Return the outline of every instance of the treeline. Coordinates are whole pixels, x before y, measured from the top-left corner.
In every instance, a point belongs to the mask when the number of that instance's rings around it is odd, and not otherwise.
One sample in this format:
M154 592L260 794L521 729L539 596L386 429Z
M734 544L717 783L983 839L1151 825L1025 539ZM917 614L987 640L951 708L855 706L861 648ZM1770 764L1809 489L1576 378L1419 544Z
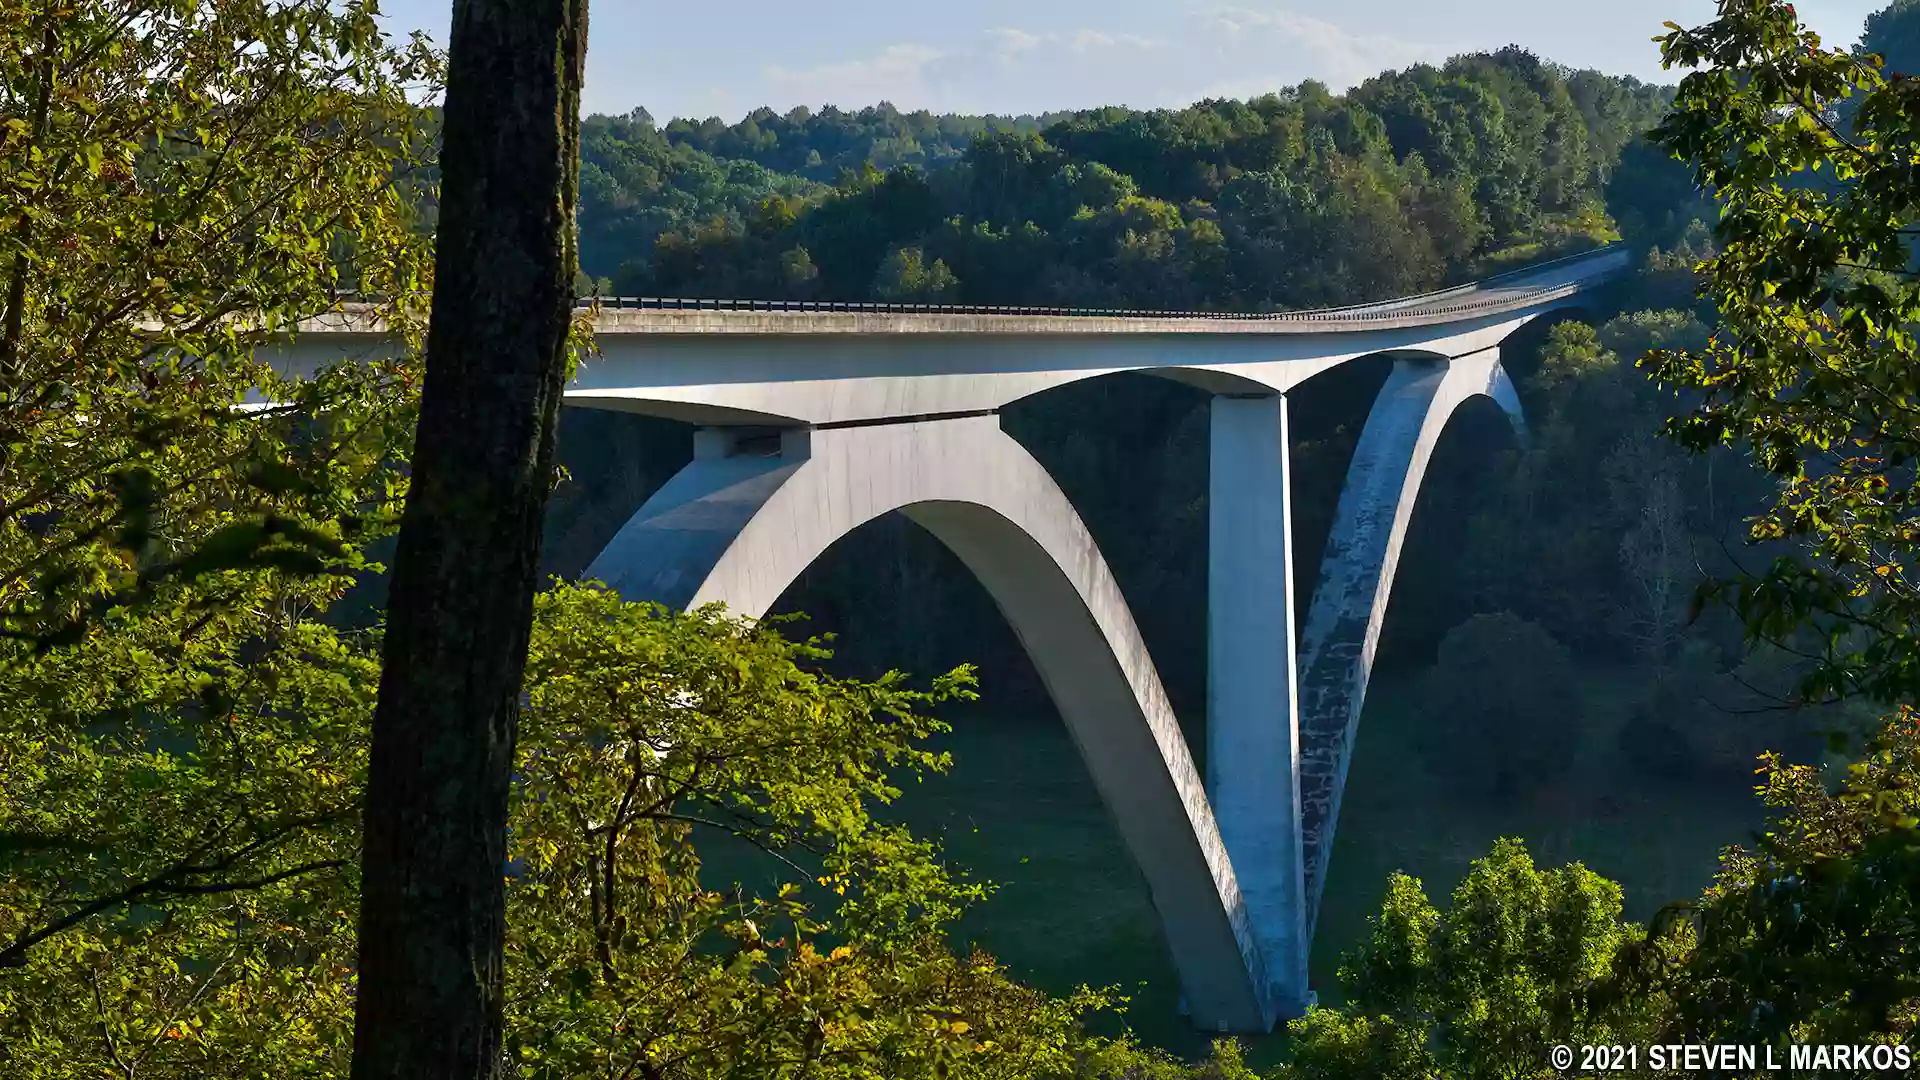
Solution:
M1058 118L935 115L924 110L906 113L884 103L849 112L828 105L817 113L802 105L781 116L764 106L731 126L716 117L701 121L674 119L662 129L644 107L620 116L594 115L583 120L580 220L583 265L591 274L609 275L628 262L648 259L659 236L716 217L744 221L767 199L823 197L844 173L901 166L936 167L957 161L975 136L995 132L1033 132Z
M830 105L817 112L799 105L782 116L763 106L731 126L714 116L702 121L675 118L661 131L667 142L723 158L745 158L772 170L800 174L814 180L834 181L842 169L858 170L869 164L883 170L904 165L931 167L957 162L973 139L994 132L1036 132L1071 115L1067 113L1012 117L935 114L923 109L904 114L888 102L849 112ZM635 119L647 120L644 110L636 110Z
M644 113L587 121L581 212L583 268L593 287L624 294L851 300L878 299L1255 310L1351 302L1415 292L1521 260L1614 238L1618 222L1640 242L1672 246L1692 219L1669 220L1676 190L1690 193L1684 171L1656 153L1622 155L1665 109L1671 91L1626 78L1566 69L1514 47L1384 74L1338 96L1316 81L1248 101L1215 100L1176 110L1097 109L1042 119L908 115L886 106L856 113L760 110L735 125L676 121L659 130Z

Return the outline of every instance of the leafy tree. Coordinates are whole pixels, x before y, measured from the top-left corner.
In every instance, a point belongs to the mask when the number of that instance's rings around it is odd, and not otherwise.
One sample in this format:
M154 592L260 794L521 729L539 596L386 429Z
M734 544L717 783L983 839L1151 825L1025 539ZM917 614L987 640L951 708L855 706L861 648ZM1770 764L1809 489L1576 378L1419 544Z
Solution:
M1690 449L1732 445L1748 450L1776 484L1773 503L1752 525L1753 540L1792 545L1763 572L1719 582L1707 593L1729 597L1752 639L1796 645L1808 627L1819 634L1800 696L1813 702L1854 696L1901 703L1913 694L1916 651L1911 590L1916 289L1910 275L1918 86L1883 76L1879 57L1826 50L1787 5L1766 0L1723 0L1718 20L1690 30L1673 25L1662 46L1666 63L1693 68L1654 139L1694 166L1696 182L1722 202L1716 253L1700 266L1702 290L1722 320L1709 342L1651 351L1644 361L1658 376L1699 396L1667 430ZM1920 984L1907 938L1920 865L1912 791L1919 734L1903 706L1834 793L1817 770L1768 756L1765 796L1782 813L1753 850L1730 850L1714 886L1698 904L1676 907L1665 921L1679 940L1698 940L1683 968L1653 963L1644 984L1667 987L1678 1007L1672 1029L1683 1037L1769 1043L1911 1043ZM1869 36L1887 38L1892 19L1870 23Z
M574 211L579 182L579 98L586 56L587 0L551 0L537 5L455 0L441 161L444 180L436 237L436 277L411 480L390 589L379 700L373 719L364 823L353 1072L356 1080L427 1077L466 1080L500 1076L505 901L501 873L517 714L562 390L568 375L577 258Z
M1703 229L1716 217L1710 198L1697 191L1690 170L1665 149L1638 138L1624 147L1605 188L1606 206L1628 244L1641 251L1687 247L1689 260L1705 257L1710 252L1696 249L1697 237L1696 224Z
M819 271L812 261L810 254L804 247L797 246L782 254L780 263L783 280L788 290L804 299L819 276Z
M1790 1043L1860 1046L1913 1045L1920 985L1909 938L1920 808L1920 721L1904 709L1886 722L1863 758L1849 766L1837 790L1816 766L1788 764L1778 752L1763 755L1761 797L1772 810L1768 829L1752 847L1729 847L1713 882L1697 900L1668 905L1646 929L1622 921L1620 887L1575 864L1555 871L1537 871L1517 840L1503 840L1474 865L1444 912L1430 905L1416 880L1395 874L1369 939L1346 960L1339 975L1348 1000L1341 1009L1317 1008L1290 1025L1294 1052L1281 1077L1552 1076L1546 1053L1552 1045L1701 1043L1772 1046L1783 1063Z
M1876 54L1882 58L1884 70L1890 74L1910 75L1920 70L1920 5L1911 0L1894 0L1887 7L1867 16L1857 52Z
M1078 1015L1110 1000L1089 991L1054 1000L1018 986L986 955L955 956L945 944L946 927L983 889L949 877L928 845L872 815L900 793L893 773L944 770L949 760L920 744L946 727L921 714L924 707L971 695L971 674L962 668L915 692L895 673L870 683L824 678L801 666L826 654L710 610L679 616L594 589L561 588L541 597L528 676L524 762L513 795L510 1047L525 1077L662 1076L1022 1077L1066 1074L1103 1056L1114 1064L1092 1075L1116 1075L1124 1062L1152 1064L1157 1056L1079 1035ZM701 857L731 836L733 856L718 869Z
M875 816L911 775L948 767L923 741L946 729L925 710L972 692L964 669L915 691L897 674L869 682L828 678L813 671L823 651L711 610L682 614L624 602L600 588L560 586L539 596L531 634L506 856L505 1032L500 1067L522 1077L983 1077L1189 1078L1193 1071L1128 1041L1087 1037L1080 1018L1115 1002L1090 990L1055 999L1015 984L990 956L952 954L944 938L955 916L986 891L945 872L929 846ZM249 807L347 806L277 845L311 866L246 888L132 897L123 916L98 911L30 950L26 966L0 983L0 1067L29 1080L117 1071L155 1077L347 1076L355 987L352 964L360 796L378 679L376 642L349 639L329 646L327 630L309 623L303 640L245 683L230 712L191 750L135 744L126 733L98 732L89 799L48 799L45 787L6 790L12 842L32 823L64 841L14 850L5 911L39 894L51 898L93 861L133 855L142 839L177 844L168 830L245 784ZM53 650L34 673L34 700L88 705L116 685L163 719L167 686L113 677L126 652L95 646ZM1228 1046L1206 1076L1245 1076ZM140 799L142 814L101 813Z
M1532 356L1512 355L1517 370L1534 367L1521 381L1532 436L1490 498L1478 504L1471 520L1467 578L1479 610L1508 610L1537 621L1568 645L1658 667L1670 659L1686 634L1723 633L1720 623L1689 623L1690 598L1701 567L1725 567L1723 536L1738 505L1764 494L1763 485L1722 452L1702 461L1647 437L1671 414L1673 398L1634 368L1635 358L1654 346L1705 342L1708 329L1690 312L1642 310L1611 318L1597 328L1572 320L1550 326Z
M0 763L9 777L0 801L0 929L11 969L0 973L0 1072L33 1080L99 1075L165 1077L346 1076L351 1031L355 862L368 723L379 674L374 645L293 614L328 597L268 581L250 581L244 595L268 605L264 612L211 620L184 640L166 610L10 666L0 719Z
M412 308L430 276L416 198L431 194L426 117L408 102L438 79L438 59L420 43L392 48L363 6L316 3L133 6L108 0L0 15L11 86L38 105L13 112L5 193L8 369L0 397L6 441L0 488L0 558L5 562L0 824L0 1061L10 1076L175 1070L177 1075L302 1075L321 1054L346 1067L336 1030L315 1031L312 1015L349 1004L350 937L314 941L288 933L291 912L344 932L351 920L328 881L347 868L330 836L357 827L359 754L345 735L362 722L373 668L365 643L313 620L368 564L363 550L396 524L417 366L404 361L341 365L298 380L276 373L254 353L357 287L386 297L373 311L411 347L418 339ZM292 948L311 966L293 973L265 961ZM211 1038L228 1052L211 1061L200 1051ZM236 409L255 393L279 405Z
M1450 631L1439 645L1437 661L1426 677L1423 705L1432 713L1424 745L1430 768L1478 791L1505 794L1529 791L1558 777L1568 765L1577 738L1579 703L1572 682L1573 672L1567 651L1538 625L1506 613L1475 616Z
M781 115L763 106L731 126L713 117L703 121L676 118L661 133L675 148L683 147L720 158L746 158L771 171L802 174L813 180L831 181L841 168L857 168L869 161L883 170L898 165L934 167L955 163L972 139L987 133L1037 130L1047 125L1048 117L937 115L921 110L905 114L887 102L852 112L829 105L817 112L803 105Z
M582 122L579 219L581 264L591 275L631 279L650 265L656 240L670 231L692 227L717 213L742 220L768 198L815 198L827 185L769 170L751 162L719 159L690 145L674 143L654 128L651 121L594 116Z
M1778 752L1765 755L1763 798L1775 810L1772 825L1753 848L1731 848L1713 885L1697 903L1671 907L1665 932L1698 941L1683 972L1669 973L1676 1006L1671 1030L1680 1037L1746 1043L1909 1044L1920 1019L1920 970L1913 962L1908 934L1916 915L1910 883L1920 876L1916 781L1920 776L1920 723L1905 709L1887 723L1861 760L1850 765L1837 792L1813 766L1787 764Z
M140 8L104 1L0 16L11 86L43 105L17 114L4 145L11 180L0 197L8 285L6 377L0 379L0 631L5 720L0 977L40 962L101 962L119 929L183 898L246 894L263 883L293 882L334 865L309 834L353 818L357 808L333 788L354 762L334 752L327 729L352 717L320 717L306 753L234 724L240 700L270 711L338 700L364 671L359 647L310 621L368 566L363 547L393 529L404 484L391 467L403 453L417 368L403 361L346 365L290 380L255 358L255 349L338 303L342 278L388 295L372 314L417 341L410 303L428 280L425 239L404 186L422 184L423 120L406 98L437 77L437 59L418 42L394 50L362 7L305 4ZM166 928L180 941L221 941L221 920L184 917ZM162 953L142 972L185 997L197 997ZM255 392L280 405L238 409ZM275 793L254 801L255 778Z
M292 575L351 571L356 537L394 507L381 460L408 418L388 400L410 374L386 364L331 371L298 391L253 357L255 347L337 304L343 285L387 295L385 317L404 338L417 329L406 308L429 278L413 200L425 138L405 95L438 76L425 47L390 48L360 4L334 10L319 2L142 8L116 0L93 0L63 7L15 7L0 17L9 101L0 151L7 182L0 194L0 623L1 650L78 639L101 619L140 605L172 602L207 576L244 565L274 565ZM232 408L258 387L284 404L246 413ZM244 602L215 576L203 605Z
M935 259L929 267L920 248L899 248L891 252L882 262L876 274L873 293L884 300L941 302L957 293L959 281L943 261Z
M1743 0L1723 4L1721 18L1698 29L1674 29L1662 46L1668 64L1705 67L1683 79L1673 115L1655 132L1659 142L1694 165L1697 182L1720 198L1719 254L1702 264L1702 290L1720 312L1720 326L1704 347L1655 350L1646 360L1657 377L1698 393L1698 403L1668 428L1688 448L1734 445L1748 449L1779 485L1774 503L1752 526L1752 538L1793 543L1807 558L1782 558L1756 576L1720 585L1755 638L1782 641L1803 625L1818 627L1821 661L1802 689L1810 700L1863 693L1881 700L1909 699L1920 684L1920 640L1909 632L1920 607L1910 583L1913 471L1920 430L1914 421L1916 346L1911 327L1920 310L1907 239L1917 192L1911 166L1920 150L1920 83L1886 79L1873 59L1824 49L1783 3ZM1840 134L1828 115L1832 102L1859 98L1851 135ZM1806 182L1817 172L1832 182Z
M1555 1076L1547 1051L1556 1044L1642 1044L1658 1029L1667 1003L1656 994L1632 992L1616 972L1646 945L1642 928L1623 921L1621 888L1577 863L1555 870L1538 870L1519 840L1502 839L1487 857L1475 861L1444 911L1433 907L1418 880L1395 873L1369 937L1344 963L1339 976L1348 1001L1342 1009L1315 1008L1291 1024L1292 1058L1276 1075L1283 1078L1379 1077L1383 1080L1420 1080L1427 1077L1496 1078ZM1663 938L1656 947L1675 947Z

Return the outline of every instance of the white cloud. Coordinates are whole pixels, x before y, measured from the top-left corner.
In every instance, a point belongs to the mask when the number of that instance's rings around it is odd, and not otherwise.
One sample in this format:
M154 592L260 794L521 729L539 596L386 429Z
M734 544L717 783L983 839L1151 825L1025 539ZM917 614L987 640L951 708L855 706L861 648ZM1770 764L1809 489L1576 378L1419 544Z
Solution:
M946 55L936 48L916 43L891 44L875 57L795 71L772 65L764 70L763 77L778 97L798 103L836 104L849 109L888 100L904 105L926 93L927 68Z
M760 88L739 87L741 96L756 95L778 108L827 104L853 108L886 100L903 109L970 112L1027 113L1110 104L1146 107L1183 105L1207 97L1252 97L1314 78L1341 89L1386 69L1442 59L1457 49L1385 36L1353 33L1332 22L1276 7L1217 6L1168 17L1152 36L1093 27L1043 32L1004 26L982 31L970 40L943 49L915 41L890 44L870 56L801 69L765 67ZM1143 98L1141 74L1151 71L1158 92Z
M1282 9L1255 9L1243 7L1221 7L1193 17L1202 34L1218 39L1218 45L1228 54L1248 49L1270 59L1274 46L1290 46L1304 54L1299 65L1307 72L1288 81L1295 83L1310 76L1342 89L1391 68L1401 68L1417 62L1439 62L1458 49L1378 35L1353 34L1334 23ZM1244 77L1222 85L1241 85Z
M991 50L996 56L1009 61L1040 46L1045 41L1044 37L1014 28L997 28L987 31L985 35L991 43Z

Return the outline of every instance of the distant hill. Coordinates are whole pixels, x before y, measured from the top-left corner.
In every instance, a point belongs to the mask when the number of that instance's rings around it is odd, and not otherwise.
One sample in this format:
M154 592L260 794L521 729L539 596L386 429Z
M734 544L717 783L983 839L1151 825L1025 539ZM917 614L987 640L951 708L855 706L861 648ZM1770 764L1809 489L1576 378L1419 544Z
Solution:
M1676 165L1644 152L1623 171L1621 157L1668 106L1672 90L1623 77L1566 69L1514 47L1381 74L1341 96L1314 81L1248 101L1210 100L1179 110L1100 109L1033 117L938 115L893 108L758 110L738 122L675 120L661 127L643 110L584 123L581 216L583 273L616 294L1268 309L1359 301L1422 290L1517 261L1607 240L1624 228L1635 243L1672 245L1690 222L1691 185Z

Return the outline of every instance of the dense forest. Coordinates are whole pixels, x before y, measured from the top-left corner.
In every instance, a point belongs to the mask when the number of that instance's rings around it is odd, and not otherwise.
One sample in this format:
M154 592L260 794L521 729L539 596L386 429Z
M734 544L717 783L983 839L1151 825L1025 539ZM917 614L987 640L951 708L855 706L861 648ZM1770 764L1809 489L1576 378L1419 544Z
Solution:
M1919 0L1873 15L1858 50L1821 48L1781 0L1722 0L1715 21L1661 39L1677 87L1563 68L1515 46L1381 74L1339 93L1316 83L1186 107L989 118L828 107L659 124L644 108L579 123L577 293L1265 310L1380 300L1619 240L1635 271L1501 344L1528 418L1521 431L1485 402L1461 410L1435 453L1407 540L1355 754L1311 965L1319 1006L1273 1035L1216 1040L1185 1020L1157 914L1021 644L956 557L898 514L856 530L792 585L768 622L638 604L577 578L618 527L691 456L689 426L614 412L563 411L550 499L541 450L496 471L545 500L543 575L520 641L525 671L503 682L485 744L398 765L431 780L477 749L493 755L502 819L427 817L472 843L473 916L491 988L464 1003L492 1038L459 1080L1411 1080L1556 1076L1553 1044L1842 1044L1836 1076L1906 1069L1919 1032L1920 588L1913 587L1920 450L1920 296L1911 251L1920 187ZM397 537L421 538L423 396L490 377L428 360L440 169L456 170L452 118L417 104L447 65L426 43L394 44L359 3L164 5L82 0L0 14L0 77L31 113L0 126L0 656L0 1075L28 1080L338 1080L366 1072L354 1022L374 998L362 908L431 916L436 897L368 885L370 781L404 607L448 641L483 634L387 580ZM1003 409L1000 422L1061 482L1116 574L1196 758L1205 758L1208 397L1186 384L1121 374L1050 390ZM1346 363L1290 392L1296 595L1306 605L1348 463L1390 360ZM289 378L258 350L350 293L389 321L399 355ZM571 254L567 173L517 208L544 218L550 388L587 336L562 337ZM425 542L533 562L534 510L517 544L479 528ZM440 453L438 497L460 508L486 466ZM443 963L446 986L483 973Z
M1672 247L1691 218L1674 221L1673 193L1690 190L1684 170L1656 154L1623 154L1663 111L1672 91L1590 71L1569 72L1515 47L1379 76L1339 96L1314 81L1248 101L1215 100L1176 110L1101 109L1035 119L904 114L886 104L858 112L760 111L732 126L677 121L659 129L642 113L585 122L581 217L583 271L612 294L839 299L940 298L956 302L1259 310L1357 301L1418 292L1508 263L1611 238L1619 220L1638 242Z

